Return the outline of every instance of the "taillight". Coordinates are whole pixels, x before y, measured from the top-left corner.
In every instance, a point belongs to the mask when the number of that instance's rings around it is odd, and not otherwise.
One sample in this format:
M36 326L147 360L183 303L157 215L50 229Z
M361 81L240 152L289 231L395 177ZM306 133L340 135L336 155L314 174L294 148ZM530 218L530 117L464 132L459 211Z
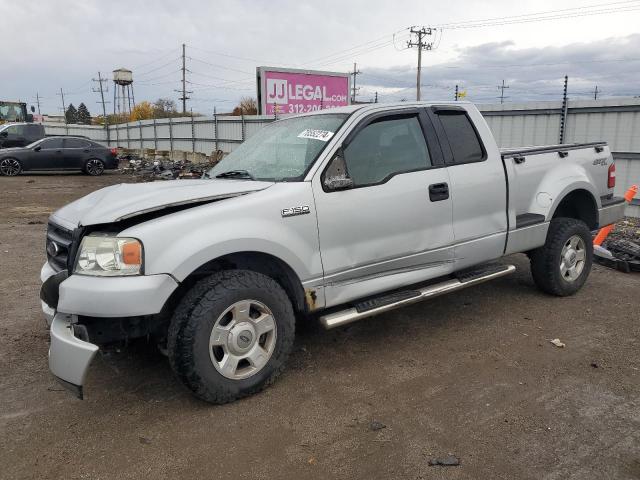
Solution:
M615 163L613 163L609 166L608 171L608 179L607 184L608 188L614 188L616 183L616 174Z
M117 148L111 148L110 151L113 156L117 156Z

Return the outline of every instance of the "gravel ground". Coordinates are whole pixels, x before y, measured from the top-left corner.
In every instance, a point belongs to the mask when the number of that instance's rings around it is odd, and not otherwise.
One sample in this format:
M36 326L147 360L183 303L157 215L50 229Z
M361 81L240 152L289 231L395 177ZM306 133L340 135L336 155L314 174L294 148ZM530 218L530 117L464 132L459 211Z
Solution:
M79 175L30 175L0 179L0 259L3 320L0 324L0 478L129 479L221 478L514 479L640 479L640 325L640 276L595 266L587 285L576 296L562 299L546 296L533 288L526 257L519 255L508 258L519 268L515 275L329 332L312 323L299 322L295 349L285 373L273 387L258 395L226 406L210 406L192 398L174 379L166 360L151 346L136 344L124 351L100 355L90 369L85 401L74 399L51 378L47 365L48 335L40 311L38 295L46 219L50 211L97 188L129 178L112 173L97 179ZM452 454L460 459L460 466L430 466L429 461ZM557 337L567 345L560 349L549 342Z

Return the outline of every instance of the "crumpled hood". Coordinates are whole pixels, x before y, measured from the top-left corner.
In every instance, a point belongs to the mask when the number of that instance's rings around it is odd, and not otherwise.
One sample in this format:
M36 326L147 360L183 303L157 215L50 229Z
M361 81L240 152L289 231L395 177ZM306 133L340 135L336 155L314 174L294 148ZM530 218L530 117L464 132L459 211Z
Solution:
M150 212L160 210L164 208L223 199L265 189L274 183L268 182L233 180L179 180L134 184L118 184L98 190L67 205L52 214L52 221L61 220L69 225L82 226L114 222Z

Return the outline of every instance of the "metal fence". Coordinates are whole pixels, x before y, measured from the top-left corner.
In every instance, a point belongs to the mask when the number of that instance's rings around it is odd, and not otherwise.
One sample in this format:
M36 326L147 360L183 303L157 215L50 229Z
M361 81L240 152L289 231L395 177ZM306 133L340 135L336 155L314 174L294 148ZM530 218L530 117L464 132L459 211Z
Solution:
M246 139L268 123L274 120L272 116L220 116L206 117L195 117L159 119L138 121L108 126L108 130L103 127L95 126L52 124L45 124L46 134L56 134L81 135L112 146L134 149L153 149L161 151L180 151L210 154L218 150L230 152Z
M209 154L218 150L229 152L265 125L273 121L273 116L220 116L206 117L146 120L110 126L108 131L102 127L58 124L44 124L47 134L82 135L110 145L133 149L155 149L161 151L179 151ZM592 101L569 101L564 137L566 143L598 141L607 141L617 161L617 195L621 195L628 185L640 183L640 98ZM552 102L533 102L478 105L494 135L499 147L511 147L556 144L559 140L562 109L562 101ZM640 216L640 200L636 199L627 210L628 215Z

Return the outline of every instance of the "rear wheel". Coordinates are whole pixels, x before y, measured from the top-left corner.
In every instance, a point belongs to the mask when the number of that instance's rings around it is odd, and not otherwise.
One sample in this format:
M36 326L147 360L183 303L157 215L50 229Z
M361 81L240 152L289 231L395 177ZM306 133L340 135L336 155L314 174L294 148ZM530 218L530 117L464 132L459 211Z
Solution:
M97 176L101 175L104 171L104 164L101 160L97 159L91 159L86 162L84 169L85 173L86 173L92 176Z
M242 270L231 270L216 273L198 282L185 296L175 311L168 333L168 353L171 366L182 382L200 399L217 404L226 403L257 392L273 382L284 368L286 360L292 348L295 329L294 313L290 300L280 285L270 277L254 272Z
M0 174L4 176L16 176L22 171L22 167L20 163L17 159L11 158L5 158L0 161Z
M550 224L545 245L530 253L531 270L534 281L539 288L547 293L559 296L567 296L576 293L584 284L591 270L593 250L591 235L587 225L581 221L569 218L554 218Z

